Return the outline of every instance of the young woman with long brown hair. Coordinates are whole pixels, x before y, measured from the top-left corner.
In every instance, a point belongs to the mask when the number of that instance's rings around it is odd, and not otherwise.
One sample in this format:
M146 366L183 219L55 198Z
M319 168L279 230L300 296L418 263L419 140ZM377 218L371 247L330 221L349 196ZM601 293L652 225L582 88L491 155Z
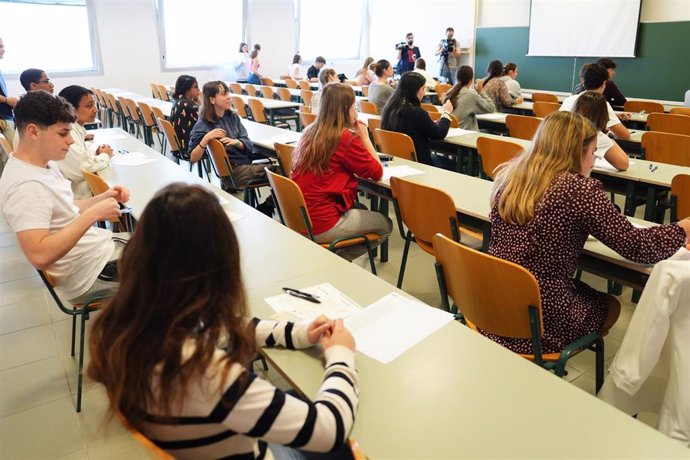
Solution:
M473 88L474 73L472 67L464 65L458 68L456 75L456 83L445 95L444 101L451 101L453 108L453 113L459 121L459 128L478 131L479 127L476 115L479 114L495 112L496 108L493 102L482 90L483 83L480 79Z
M357 203L358 177L380 180L383 174L383 167L369 138L367 127L357 120L354 93L351 86L339 83L330 83L323 87L319 113L315 122L302 133L293 162L293 179L302 189L312 222L316 242L325 242L358 234L373 232L383 236L389 235L392 228L391 220L377 212L367 210ZM342 250L337 253L349 261L364 254L367 250L362 245Z
M200 186L172 184L159 192L146 207L137 227L119 262L120 288L111 302L94 322L90 340L91 361L87 375L105 386L113 412L120 413L135 427L176 458L264 458L271 443L320 452L341 449L351 428L358 401L353 339L340 320L333 323L322 316L309 325L255 320L249 320L241 274L240 251L236 235L217 198ZM250 367L257 347L278 345L290 348L305 348L317 343L323 347L326 368L320 391L313 402L295 398L256 376Z
M490 253L525 267L535 276L539 284L542 300L544 333L542 344L544 353L560 351L565 346L585 334L606 332L615 322L620 312L620 305L614 297L597 291L574 278L578 259L588 235L592 235L627 259L642 263L655 263L671 256L685 243L690 233L690 219L678 223L647 228L636 228L615 207L606 194L600 181L588 177L594 161L593 153L596 147L597 129L585 118L575 113L560 111L547 116L538 129L531 146L523 153L500 169L493 186L492 196ZM519 353L532 353L530 340L491 336L496 341Z

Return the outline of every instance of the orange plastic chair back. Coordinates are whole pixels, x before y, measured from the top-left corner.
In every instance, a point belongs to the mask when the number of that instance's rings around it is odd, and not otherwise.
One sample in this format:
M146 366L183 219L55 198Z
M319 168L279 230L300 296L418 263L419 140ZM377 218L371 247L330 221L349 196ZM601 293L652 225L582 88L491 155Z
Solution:
M518 144L484 136L480 136L477 140L477 150L481 158L482 169L486 175L492 179L495 177L496 168L500 165L511 160L523 150L523 147Z

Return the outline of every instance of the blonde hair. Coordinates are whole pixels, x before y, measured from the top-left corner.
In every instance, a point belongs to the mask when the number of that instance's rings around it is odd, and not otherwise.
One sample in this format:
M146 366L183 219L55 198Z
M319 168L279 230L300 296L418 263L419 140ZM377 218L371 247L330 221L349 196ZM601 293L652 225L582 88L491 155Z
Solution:
M582 159L589 145L596 139L597 131L592 123L580 115L566 111L557 111L546 117L538 128L530 148L513 160L501 166L495 180L491 197L492 208L498 202L498 213L503 220L511 224L524 225L528 223L534 218L536 205L542 198L555 177L562 172L580 173Z
M350 85L334 82L323 86L320 104L320 109L316 119L311 125L304 130L301 137L293 159L293 171L305 172L310 171L316 175L320 175L329 169L331 159L337 147L344 129L352 129L349 117L349 111L355 101L354 91Z

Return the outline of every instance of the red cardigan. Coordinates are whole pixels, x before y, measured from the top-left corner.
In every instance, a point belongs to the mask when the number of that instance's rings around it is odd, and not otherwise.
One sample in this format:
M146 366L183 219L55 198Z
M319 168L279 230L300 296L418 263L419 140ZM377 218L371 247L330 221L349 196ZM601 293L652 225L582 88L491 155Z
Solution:
M310 171L293 171L292 179L298 184L303 193L312 222L314 235L328 231L336 225L342 214L349 210L356 201L357 187L358 183L355 175L364 178L380 180L383 175L382 165L372 157L357 134L350 130L344 130L332 158L328 170L319 176Z

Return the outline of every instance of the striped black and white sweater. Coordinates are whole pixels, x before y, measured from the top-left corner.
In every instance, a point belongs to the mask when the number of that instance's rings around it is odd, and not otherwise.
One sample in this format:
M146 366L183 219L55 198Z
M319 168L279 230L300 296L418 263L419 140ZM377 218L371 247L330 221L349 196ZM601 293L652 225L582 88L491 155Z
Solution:
M173 408L174 417L160 417L151 409L142 430L145 435L176 458L185 459L225 458L238 459L272 459L267 442L318 452L328 452L342 447L352 427L358 402L358 379L354 361L354 352L343 346L333 346L324 352L325 364L323 383L313 401L305 401L282 391L239 364L231 364L223 389L219 391L221 376L218 365L225 353L221 349L216 352L216 359L203 378L192 384L183 400ZM291 349L307 348L311 346L307 337L307 324L253 320L256 324L256 346L281 346ZM193 350L191 343L185 355L189 356Z

